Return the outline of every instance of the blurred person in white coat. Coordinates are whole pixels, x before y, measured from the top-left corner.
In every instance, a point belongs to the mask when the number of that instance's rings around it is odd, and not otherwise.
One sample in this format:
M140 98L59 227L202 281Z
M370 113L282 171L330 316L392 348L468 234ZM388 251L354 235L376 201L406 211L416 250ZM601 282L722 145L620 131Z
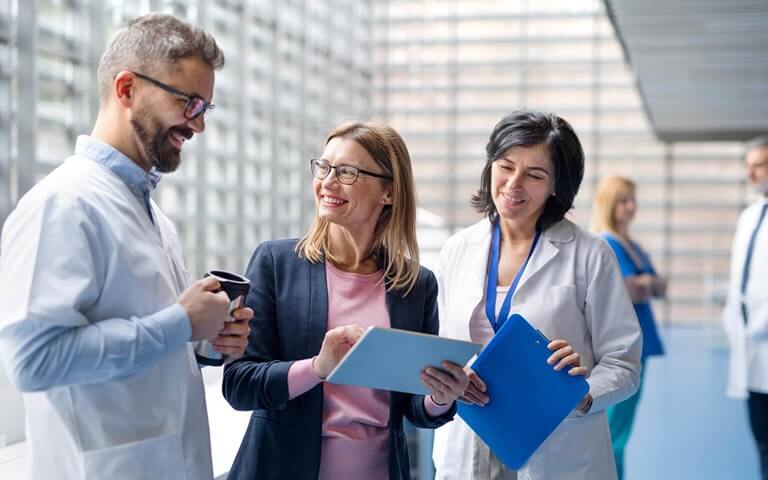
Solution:
M229 300L213 276L189 285L175 228L149 196L160 174L174 171L180 164L183 142L205 129L204 113L211 108L215 70L224 65L223 55L212 36L169 15L146 15L135 20L116 33L99 63L100 109L92 134L78 137L74 154L23 196L3 227L0 263L0 350L11 381L25 394L28 478L37 480L160 479L210 480L213 476L204 386L191 342L209 339L220 353L239 358L247 343L250 308L231 312L236 321L229 322Z
M765 284L768 279L768 228L766 219L768 208L768 135L756 138L747 144L745 160L749 183L759 199L743 211L738 220L732 246L730 277L727 299L723 314L725 328L730 344L730 365L727 392L732 398L746 399L750 426L757 444L763 479L768 479L768 289Z
M586 374L590 392L517 473L508 469L459 417L436 431L433 454L438 479L610 480L617 478L605 409L630 397L638 388L642 341L640 328L614 256L607 243L564 218L583 179L584 155L578 138L568 122L552 114L523 111L505 116L495 127L486 148L488 158L481 176L481 187L471 203L488 217L451 237L442 250L438 272L440 335L488 344L506 313L519 313L551 340L550 349L555 350L548 362L559 369L571 364L570 374ZM470 371L471 382L462 400L478 404L485 403L484 382ZM495 282L491 266L498 260L498 276ZM503 306L509 294L508 307Z

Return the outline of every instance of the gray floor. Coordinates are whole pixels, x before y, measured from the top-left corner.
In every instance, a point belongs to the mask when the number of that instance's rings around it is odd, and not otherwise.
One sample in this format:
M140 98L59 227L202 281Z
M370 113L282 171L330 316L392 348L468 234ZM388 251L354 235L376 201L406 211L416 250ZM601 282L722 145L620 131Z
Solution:
M733 479L744 480L759 479L759 473L756 451L748 425L745 402L728 399L724 394L728 362L728 354L721 331L695 328L669 328L662 331L667 351L667 356L650 359L647 367L645 389L639 407L634 431L627 449L627 480Z

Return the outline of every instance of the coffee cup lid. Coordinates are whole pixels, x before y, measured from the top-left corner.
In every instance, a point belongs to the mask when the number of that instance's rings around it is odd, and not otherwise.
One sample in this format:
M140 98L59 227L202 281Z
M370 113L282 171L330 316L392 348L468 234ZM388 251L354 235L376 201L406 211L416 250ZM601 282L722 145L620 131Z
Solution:
M219 280L222 290L226 292L230 299L247 294L250 288L250 282L247 278L232 272L221 270L211 270L204 275L207 276L212 276Z

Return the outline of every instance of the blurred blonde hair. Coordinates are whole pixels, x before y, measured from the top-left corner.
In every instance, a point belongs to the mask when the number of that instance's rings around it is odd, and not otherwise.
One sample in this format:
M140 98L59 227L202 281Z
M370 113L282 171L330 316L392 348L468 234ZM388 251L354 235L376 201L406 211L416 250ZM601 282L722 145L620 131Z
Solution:
M349 122L338 125L327 135L326 144L336 136L355 141L365 149L392 179L393 205L385 205L376 224L368 254L375 255L383 270L387 290L404 290L406 295L416 283L420 268L418 247L416 237L416 202L410 156L402 137L392 127L368 122ZM338 259L329 251L329 222L321 218L316 211L313 222L309 230L297 245L296 250L299 255L314 263L326 258L338 263Z
M599 183L595 192L592 210L591 230L596 233L607 231L616 233L617 231L614 214L615 209L621 198L636 190L636 184L628 178L616 175L604 177Z

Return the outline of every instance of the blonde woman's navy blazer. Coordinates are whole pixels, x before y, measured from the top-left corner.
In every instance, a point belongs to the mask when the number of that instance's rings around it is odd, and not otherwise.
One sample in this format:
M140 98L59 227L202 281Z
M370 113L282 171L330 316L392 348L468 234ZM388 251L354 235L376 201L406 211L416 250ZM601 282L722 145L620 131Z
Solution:
M245 273L252 283L246 304L256 312L250 324L249 344L243 357L226 366L223 383L223 395L235 409L252 411L249 425L230 473L229 480L316 479L319 473L323 403L323 384L318 385L295 399L289 401L287 374L292 362L318 355L327 327L328 298L324 262L312 263L296 255L296 239L265 242L256 249ZM392 328L438 334L437 285L434 274L422 266L415 287L407 294L387 291L386 300ZM430 419L423 406L424 396L392 392L390 398L389 478L393 480L410 479L408 449L403 424L403 416L421 428L435 428L451 420L455 413L455 407L440 417Z

